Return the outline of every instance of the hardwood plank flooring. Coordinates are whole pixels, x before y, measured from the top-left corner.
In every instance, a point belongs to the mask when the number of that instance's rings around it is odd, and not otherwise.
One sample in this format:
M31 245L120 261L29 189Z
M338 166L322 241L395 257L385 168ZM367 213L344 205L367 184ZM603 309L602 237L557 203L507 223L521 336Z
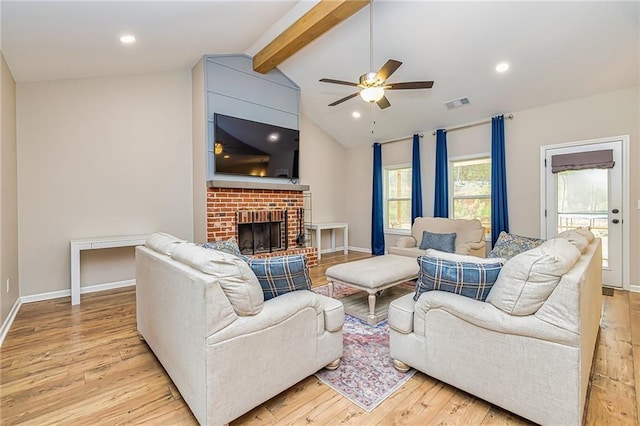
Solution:
M135 313L135 288L128 288L84 295L80 306L71 306L69 297L22 305L0 351L0 420L2 425L34 424L125 424L192 425L197 423L181 396L151 351L137 336ZM416 373L407 383L369 414L312 376L307 378L234 421L231 425L320 424L380 425L402 424L522 425L530 422L421 373ZM616 291L613 297L604 297L604 313L585 420L588 425L612 424L637 425L640 417L640 294ZM367 258L368 254L352 252L323 255L321 263L310 271L314 287L326 284L325 270L332 265Z

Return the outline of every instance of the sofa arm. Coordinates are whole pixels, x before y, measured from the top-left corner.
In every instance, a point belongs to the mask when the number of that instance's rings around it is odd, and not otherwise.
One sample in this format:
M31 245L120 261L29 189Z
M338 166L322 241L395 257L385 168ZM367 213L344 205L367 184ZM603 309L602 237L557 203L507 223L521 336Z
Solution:
M415 308L415 314L420 323L424 323L424 330L417 331L424 336L429 328L429 314L436 312L445 312L473 325L499 333L524 336L548 341L574 347L579 346L579 335L540 320L533 315L523 316L514 316L501 311L490 303L477 300L444 291L432 291L423 293L416 303Z
M228 340L237 337L264 330L277 325L306 309L313 310L316 316L323 317L323 308L317 295L311 291L303 290L287 293L265 301L263 310L259 313L255 315L238 317L237 320L225 328L208 336L206 340L207 344L213 344Z
M415 293L412 292L392 301L389 306L388 313L388 321L389 327L402 334L408 334L413 331L414 313L415 302L414 302L413 297Z
M473 256L480 257L486 257L486 243L483 239L483 241L472 242L468 242L469 248L469 254Z
M416 247L417 243L415 239L411 236L403 236L398 238L396 243L396 247L411 248Z
M319 324L319 334L322 334L324 331L333 332L339 331L343 326L345 317L343 304L339 300L322 295L316 294L316 298L319 300L323 308L323 314L324 324Z

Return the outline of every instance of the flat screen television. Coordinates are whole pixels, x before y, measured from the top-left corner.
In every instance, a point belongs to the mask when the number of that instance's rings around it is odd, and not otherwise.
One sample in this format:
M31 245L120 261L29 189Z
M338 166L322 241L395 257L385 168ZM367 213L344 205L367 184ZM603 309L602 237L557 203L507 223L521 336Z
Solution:
M215 113L214 118L214 144L215 174L221 174L292 179L299 178L298 162L299 150L299 131L278 126Z

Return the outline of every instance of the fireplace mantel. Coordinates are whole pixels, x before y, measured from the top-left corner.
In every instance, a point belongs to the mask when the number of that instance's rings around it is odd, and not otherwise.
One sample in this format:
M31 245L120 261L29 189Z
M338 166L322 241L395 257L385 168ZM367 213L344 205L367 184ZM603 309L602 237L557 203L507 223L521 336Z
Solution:
M309 185L301 185L286 183L259 182L257 181L243 181L221 180L209 180L206 185L210 188L223 188L246 189L259 189L293 191L309 191Z

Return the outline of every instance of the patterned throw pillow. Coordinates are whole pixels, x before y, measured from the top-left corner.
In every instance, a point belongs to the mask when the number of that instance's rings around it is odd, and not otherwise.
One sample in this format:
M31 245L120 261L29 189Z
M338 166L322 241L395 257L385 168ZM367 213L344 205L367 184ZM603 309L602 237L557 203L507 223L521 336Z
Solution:
M241 254L240 250L235 237L231 237L231 238L227 240L215 241L211 241L203 244L202 247L219 251L238 256L242 255Z
M448 233L444 234L432 233L427 231L423 231L423 236L422 241L419 248L422 250L433 249L445 252L453 253L455 250L455 245L456 233Z
M504 232L501 232L497 241L493 248L487 257L490 258L504 258L509 259L523 252L540 246L545 240L537 238L520 236L515 234L511 234Z
M421 294L428 291L437 290L450 292L482 301L485 300L497 278L504 263L504 259L496 259L495 263L489 263L485 260L478 263L453 261L431 256L423 255L418 258L420 270L416 286L416 292L413 299L417 301Z
M311 285L306 256L302 255L288 255L263 258L245 258L245 259L257 277L263 290L265 301L280 295L297 290L311 290Z

